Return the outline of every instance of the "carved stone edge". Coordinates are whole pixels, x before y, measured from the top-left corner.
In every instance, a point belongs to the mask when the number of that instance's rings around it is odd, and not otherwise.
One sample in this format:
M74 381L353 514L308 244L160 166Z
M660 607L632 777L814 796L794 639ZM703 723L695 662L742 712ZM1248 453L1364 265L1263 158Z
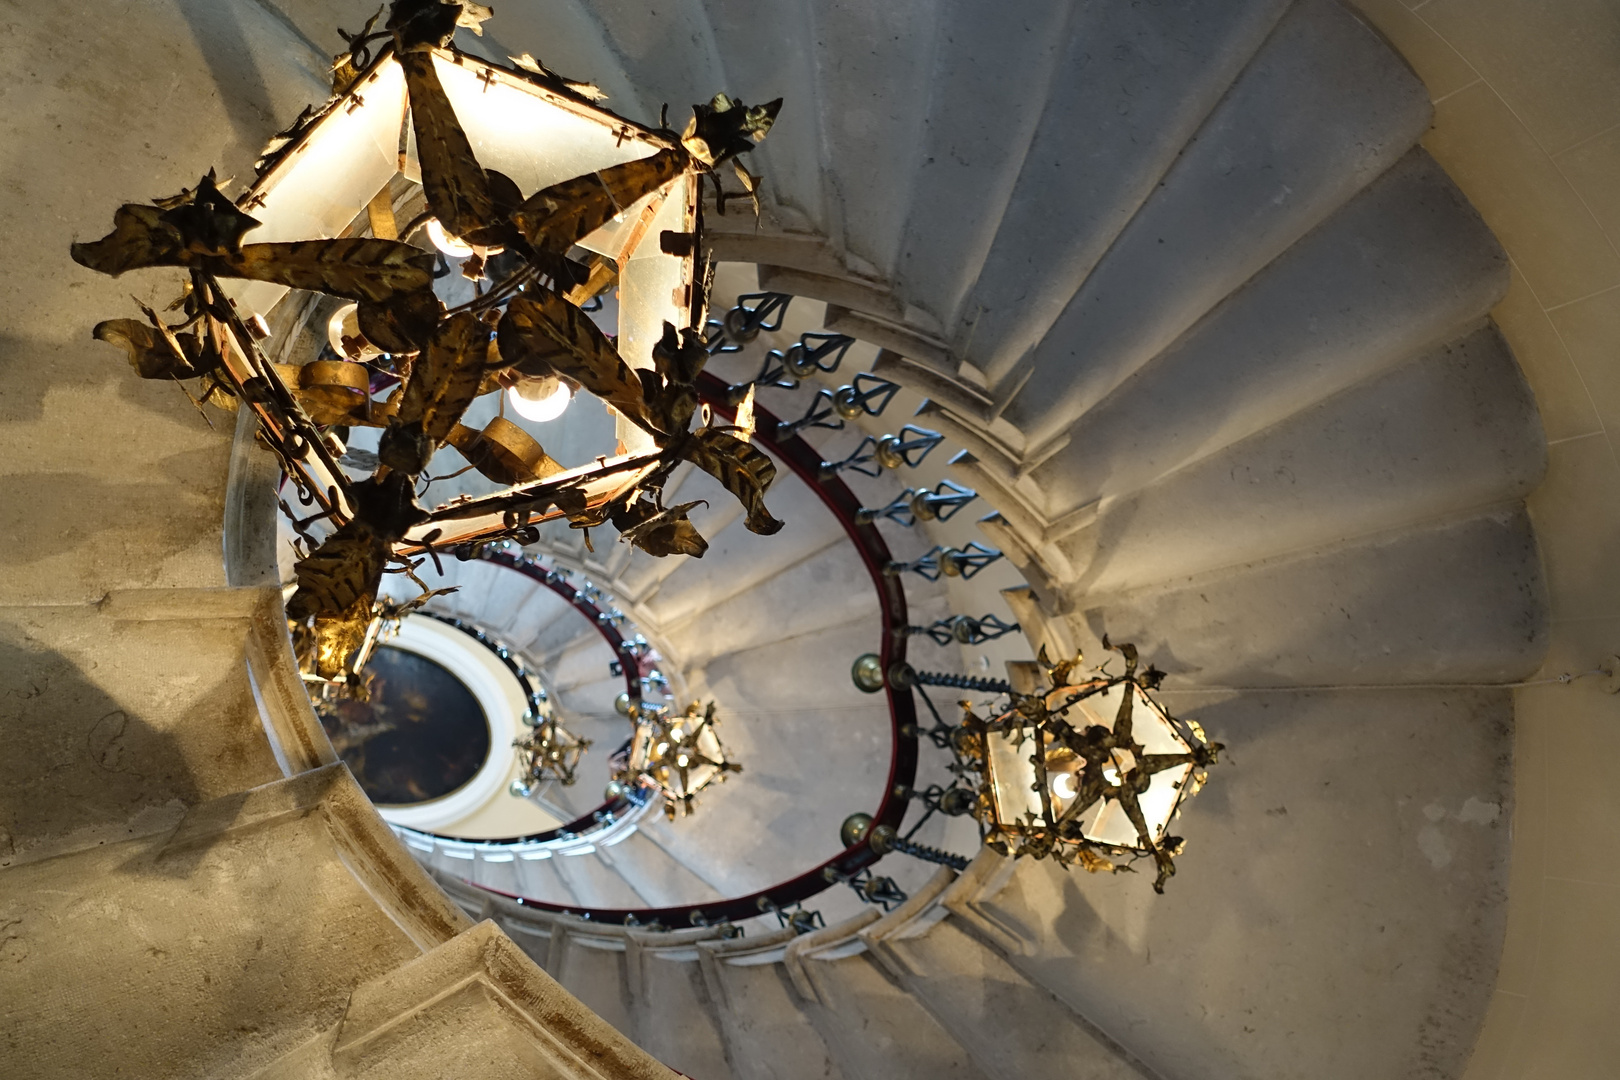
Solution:
M315 814L324 817L337 856L387 915L424 951L434 948L473 925L407 852L380 818L344 764L337 763L204 803L188 812L159 851L159 858L217 840L225 834L266 827Z
M840 947L860 938L860 933L883 916L876 908L868 908L847 920L800 937L786 946L783 963L795 991L806 1001L825 1004L805 967L807 959L813 959L817 953Z
M624 1080L671 1080L678 1075L635 1046L629 1039L594 1014L541 969L492 921L483 921L393 972L357 987L333 1045L332 1062L342 1068L385 1054L387 1037L459 990L480 986L508 1018L527 1031L566 1076Z

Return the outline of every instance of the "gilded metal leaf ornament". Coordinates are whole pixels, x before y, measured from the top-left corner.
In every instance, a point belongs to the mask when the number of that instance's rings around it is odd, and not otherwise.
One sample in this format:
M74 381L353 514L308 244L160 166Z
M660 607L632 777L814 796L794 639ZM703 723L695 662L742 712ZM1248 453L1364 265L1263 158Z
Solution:
M685 456L716 479L743 504L747 512L745 524L750 531L763 535L771 535L783 528L783 522L773 517L765 507L764 496L775 476L775 466L767 456L749 443L721 430L707 428L694 433L692 440L684 448Z
M540 290L512 299L497 331L501 360L528 375L557 374L570 379L648 432L658 432L648 409L641 380L588 315L550 291Z
M482 169L436 72L431 51L405 51L398 57L406 77L424 189L429 207L445 230L472 243L500 241L486 234L496 230L497 213L488 175Z
M690 158L682 149L668 148L646 157L566 181L544 189L529 198L513 213L513 224L535 250L561 253L604 225L609 219L685 172Z
M622 541L630 543L656 557L678 554L701 558L708 548L707 542L686 517L691 509L703 503L700 499L661 510L651 500L641 500L614 512L611 521L620 533Z
M367 522L357 519L341 527L295 566L298 588L286 605L288 616L295 619L310 617L338 617L358 604L369 605L376 596L389 555L389 541Z

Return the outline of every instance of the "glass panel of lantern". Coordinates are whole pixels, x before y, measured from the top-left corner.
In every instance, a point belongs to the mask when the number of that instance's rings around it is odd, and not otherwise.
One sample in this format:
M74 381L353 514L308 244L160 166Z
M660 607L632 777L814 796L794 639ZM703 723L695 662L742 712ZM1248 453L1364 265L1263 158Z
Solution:
M1052 731L1042 731L1037 721L1013 709L990 719L985 738L985 787L995 824L1012 839L1049 833L1082 792L1088 763ZM1135 682L1097 679L1055 689L1044 694L1051 721L1082 736L1089 727L1113 731L1124 693L1133 694L1132 737L1144 755L1185 755L1205 741L1196 727L1171 716ZM1122 779L1140 764L1133 750L1114 748L1102 766L1103 796L1078 814L1079 832L1084 839L1110 847L1143 850L1142 842L1117 797ZM1192 762L1176 764L1153 773L1137 799L1153 842L1161 842L1182 800L1197 790Z

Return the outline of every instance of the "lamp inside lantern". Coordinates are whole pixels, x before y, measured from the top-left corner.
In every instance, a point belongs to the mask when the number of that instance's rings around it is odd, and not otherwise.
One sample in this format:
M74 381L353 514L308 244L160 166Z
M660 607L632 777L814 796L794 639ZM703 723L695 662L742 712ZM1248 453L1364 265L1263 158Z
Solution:
M1161 870L1154 889L1161 891L1182 841L1167 832L1184 799L1201 787L1204 766L1215 763L1221 744L1209 743L1199 725L1172 717L1149 692L1159 675L1136 676L1135 649L1125 646L1129 660L1125 675L1069 683L1066 676L1078 663L1059 665L1038 680L1031 679L1033 665L1009 665L1015 690L1005 711L984 721L968 710L964 725L982 781L981 811L991 844L1008 854L1050 855L1065 863L1079 861L1091 869L1119 868L1101 853L1152 855Z
M716 728L715 707L712 701L705 707L694 701L684 713L672 715L667 708L643 706L638 709L638 726L632 740L627 769L630 775L640 775L664 793L666 817L674 818L678 806L686 815L692 812L694 796L730 772L741 772L741 766L728 760Z

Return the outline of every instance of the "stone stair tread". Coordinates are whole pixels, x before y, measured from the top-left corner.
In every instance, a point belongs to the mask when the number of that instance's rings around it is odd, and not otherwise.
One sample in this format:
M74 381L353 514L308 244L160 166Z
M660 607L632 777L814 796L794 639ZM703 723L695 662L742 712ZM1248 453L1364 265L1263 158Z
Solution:
M940 1022L875 964L858 938L837 944L821 953L806 952L798 963L815 998L805 1007L821 1017L819 1023L849 1075L867 1080L979 1080L986 1075Z
M342 1018L352 986L419 956L421 948L351 869L340 818L327 811L336 778L347 808L365 805L342 765L203 804L173 830L6 869L1 920L8 925L7 964L0 966L0 1023L10 1034L10 1053L35 1076L240 1075L285 1053ZM92 973L97 993L62 994L63 973ZM442 922L449 934L467 924Z
M632 1030L638 1045L682 1073L705 1080L730 1080L733 1074L729 1064L717 1014L706 986L696 943L713 935L713 931L676 934L631 932L627 936L627 974L631 1003Z
M1349 389L1130 494L1105 502L1094 525L1061 542L1095 598L1162 581L1390 530L1527 494L1545 471L1546 451L1534 402L1516 362L1493 326L1485 326Z
M1105 1036L1075 1022L1075 1013L1046 989L1027 980L1000 955L937 911L920 913L924 925L886 931L878 938L871 929L862 933L878 958L967 1051L984 1074L1002 1080L1036 1076L1073 1076L1093 1080L1140 1080L1141 1073L1133 1059Z
M270 592L250 588L117 591L98 605L0 607L0 664L14 689L0 700L0 725L8 732L10 750L1 769L0 865L57 848L125 835L140 822L172 821L189 806L282 776L264 734L247 674L246 640L252 620L271 600Z
M718 1005L723 1035L734 1075L760 1080L847 1080L824 1038L800 1007L800 1002L781 963L770 954L779 953L792 936L791 930L756 941L706 942L699 946L710 997Z
M1433 111L1427 93L1408 66L1368 27L1335 0L1301 0L1294 4L1091 274L1035 352L1031 376L1009 403L1007 417L1041 444L1105 395L1233 291L1402 156L1426 131Z

